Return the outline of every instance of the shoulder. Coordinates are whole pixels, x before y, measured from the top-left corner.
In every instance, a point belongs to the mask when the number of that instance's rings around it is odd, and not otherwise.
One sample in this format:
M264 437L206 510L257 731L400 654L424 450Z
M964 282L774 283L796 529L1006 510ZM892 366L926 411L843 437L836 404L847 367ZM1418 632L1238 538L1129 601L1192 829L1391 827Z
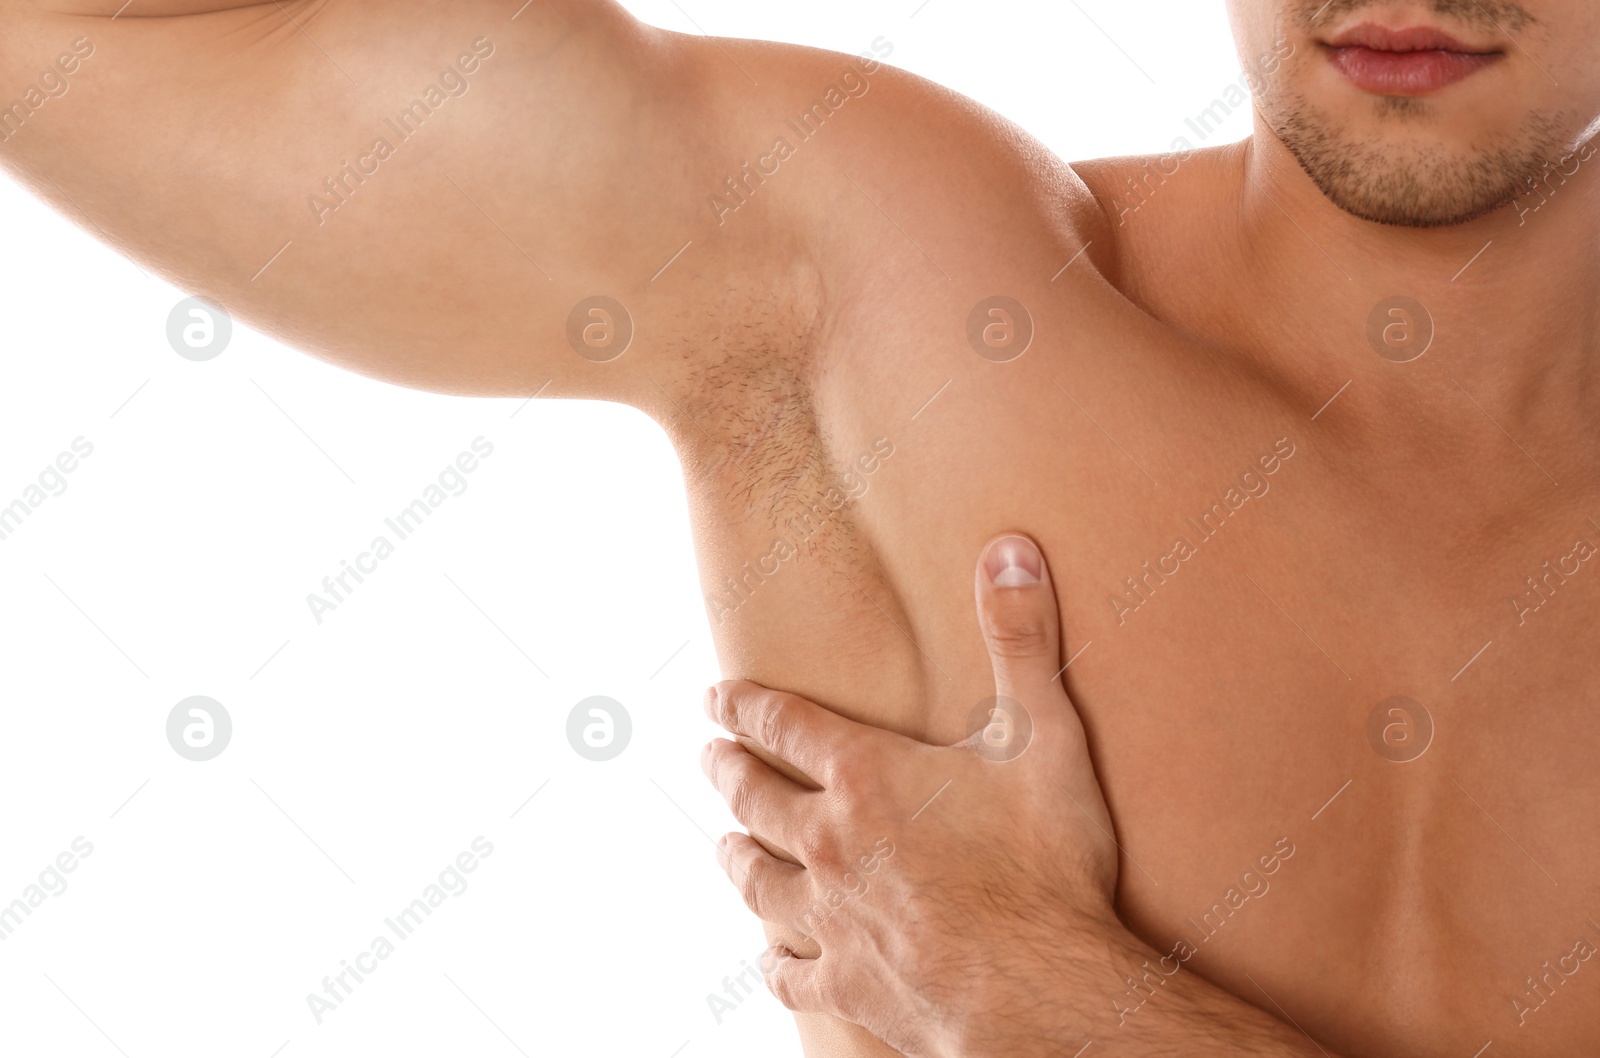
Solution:
M820 223L849 211L897 226L924 248L951 276L955 274L939 255L985 269L994 261L1034 250L1051 260L1065 247L1074 252L1104 227L1105 218L1099 202L1071 167L1027 131L995 111L947 87L879 61L861 68L859 96L829 119L837 123L830 143L820 133L803 141L809 147L814 141L823 159L811 204L822 231L838 236L838 224Z
M1001 292L1036 305L1096 286L1112 232L1101 202L1072 167L1018 125L958 92L888 64L893 45L880 37L853 54L753 41L670 39L683 67L683 99L674 107L696 148L687 154L695 213L678 246L694 241L679 263L650 285L672 305L661 332L673 334L671 400L654 390L663 424L682 419L686 441L704 440L697 422L728 418L755 394L777 394L792 407L810 401L823 375L844 373L852 378L928 349L929 323L961 336L968 312L943 320L955 308Z

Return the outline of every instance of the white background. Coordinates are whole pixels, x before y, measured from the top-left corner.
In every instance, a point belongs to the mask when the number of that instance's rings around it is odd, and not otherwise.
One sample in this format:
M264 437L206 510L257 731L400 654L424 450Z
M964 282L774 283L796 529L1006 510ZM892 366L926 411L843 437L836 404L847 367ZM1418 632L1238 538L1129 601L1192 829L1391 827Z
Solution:
M95 850L0 947L0 1049L9 1054L166 1056L606 1054L654 1058L799 1054L792 1020L764 990L716 1023L705 999L761 951L762 934L716 866L710 839L735 825L697 768L698 748L716 733L699 711L700 692L719 675L694 572L679 468L661 430L638 412L606 404L458 399L406 391L347 374L238 327L224 355L204 364L176 357L164 336L167 314L183 296L0 178L0 506L10 502L80 435L95 451L1 548L0 905L11 902L80 834ZM952 86L1014 119L1067 159L1163 151L1239 72L1220 0L1006 2L841 0L775 5L696 0L634 0L629 9L661 27L862 51L880 35L894 45L890 62ZM319 627L305 597L355 554L480 434L495 450L450 500ZM305 1002L480 834L495 852L320 1026ZM619 699L633 718L633 742L609 763L580 759L564 735L572 705L597 693ZM191 694L219 699L234 720L232 744L211 762L185 761L166 742L167 714ZM1249 117L1241 110L1208 143L1245 136Z

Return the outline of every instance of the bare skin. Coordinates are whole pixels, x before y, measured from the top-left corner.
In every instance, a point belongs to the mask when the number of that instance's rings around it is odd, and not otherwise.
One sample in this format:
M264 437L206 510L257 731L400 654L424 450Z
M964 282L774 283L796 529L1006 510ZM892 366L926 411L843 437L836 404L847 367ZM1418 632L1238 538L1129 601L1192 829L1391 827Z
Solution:
M939 744L957 742L994 684L968 592L972 555L996 532L1024 526L1052 559L1073 694L1122 849L1114 907L1133 935L1166 952L1283 837L1297 850L1186 964L1197 976L1348 1054L1471 1055L1492 1038L1494 1055L1591 1054L1600 1040L1600 968L1589 962L1543 1001L1526 979L1600 933L1596 843L1600 574L1589 559L1558 581L1541 569L1600 541L1595 322L1600 159L1581 162L1537 197L1444 223L1484 185L1445 180L1483 151L1517 160L1574 150L1600 109L1600 14L1581 0L1547 0L1481 25L1463 4L1333 2L1314 26L1298 4L1237 0L1232 14L1247 65L1285 40L1295 48L1259 94L1255 136L1245 144L1193 153L1130 214L1126 178L1146 173L1139 158L1066 165L997 116L915 77L827 52L650 31L606 4L457 2L395 8L352 0L213 8L205 3L60 3L0 2L0 82L19 92L76 39L94 42L66 94L37 108L0 143L7 170L139 260L260 329L358 372L402 384L464 394L600 397L640 406L670 432L686 467L703 582L725 674L792 690L847 716ZM1379 106L1329 71L1317 39L1363 19L1439 25L1505 52L1504 61L1409 110ZM1284 144L1297 127L1372 145L1367 164L1430 158L1443 201L1339 185L1331 202ZM623 356L597 364L568 345L568 313L594 293L625 304L636 332ZM1368 743L1368 713L1395 694L1424 703L1436 729L1426 754L1397 764ZM1425 356L1396 364L1367 341L1373 308L1399 294L1425 305L1435 330ZM998 363L968 343L968 315L995 294L1025 305L1035 332L1026 354ZM478 41L474 73L403 141L385 125ZM860 1027L809 1015L799 1020L809 1055L888 1054ZM804 140L788 125L833 86L839 106ZM1195 553L1130 595L1124 581L1158 567L1181 535ZM1210 537L1187 522L1252 490L1271 489L1242 503ZM363 180L339 176L383 135L395 142ZM767 173L739 199L725 187L747 161ZM1383 226L1349 210L1415 215Z
M702 767L741 823L799 855L788 863L747 833L733 832L718 842L718 860L754 914L802 934L812 951L800 956L790 941L765 951L760 966L771 992L793 1011L833 1013L918 1058L1056 1058L1095 1046L1126 1055L1222 1054L1285 1058L1334 1057L1306 1033L1183 970L1205 941L1180 941L1163 951L1137 940L1112 914L1120 854L1080 717L1060 682L1062 638L1049 566L1027 536L1007 533L984 547L974 581L979 624L993 664L995 697L988 722L955 746L934 746L852 720L790 693L735 679L708 689L706 712L739 740L714 739L702 753ZM1246 888L1263 897L1296 847L1284 838L1255 864ZM804 783L786 777L766 759L804 774Z

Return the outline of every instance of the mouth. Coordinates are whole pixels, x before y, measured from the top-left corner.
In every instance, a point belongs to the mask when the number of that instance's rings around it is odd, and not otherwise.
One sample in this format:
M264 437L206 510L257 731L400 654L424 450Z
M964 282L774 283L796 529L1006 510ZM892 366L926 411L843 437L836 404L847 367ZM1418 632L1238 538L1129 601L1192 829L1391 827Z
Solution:
M1469 45L1436 28L1423 26L1394 29L1368 22L1346 30L1320 45L1333 67L1357 88L1373 94L1388 96L1419 96L1431 94L1463 80L1505 58L1505 52L1498 47Z

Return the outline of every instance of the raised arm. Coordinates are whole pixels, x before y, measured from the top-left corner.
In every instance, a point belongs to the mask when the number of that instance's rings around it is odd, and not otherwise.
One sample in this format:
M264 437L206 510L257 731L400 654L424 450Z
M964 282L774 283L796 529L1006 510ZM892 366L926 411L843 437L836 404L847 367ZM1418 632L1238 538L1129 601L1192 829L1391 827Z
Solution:
M773 322L789 335L803 334L812 303L803 245L806 186L763 188L762 204L727 224L712 200L727 179L771 149L789 83L805 84L844 58L799 49L687 36L651 29L606 0L460 0L405 4L370 0L288 0L255 4L194 0L0 1L0 164L37 193L127 254L262 331L359 372L423 389L483 394L594 396L645 404L706 338L702 300L742 312L741 300L779 295L794 319ZM636 326L626 356L600 365L626 337L627 322L605 308L574 317L581 356L569 339L568 319L579 302L600 294L618 301Z

